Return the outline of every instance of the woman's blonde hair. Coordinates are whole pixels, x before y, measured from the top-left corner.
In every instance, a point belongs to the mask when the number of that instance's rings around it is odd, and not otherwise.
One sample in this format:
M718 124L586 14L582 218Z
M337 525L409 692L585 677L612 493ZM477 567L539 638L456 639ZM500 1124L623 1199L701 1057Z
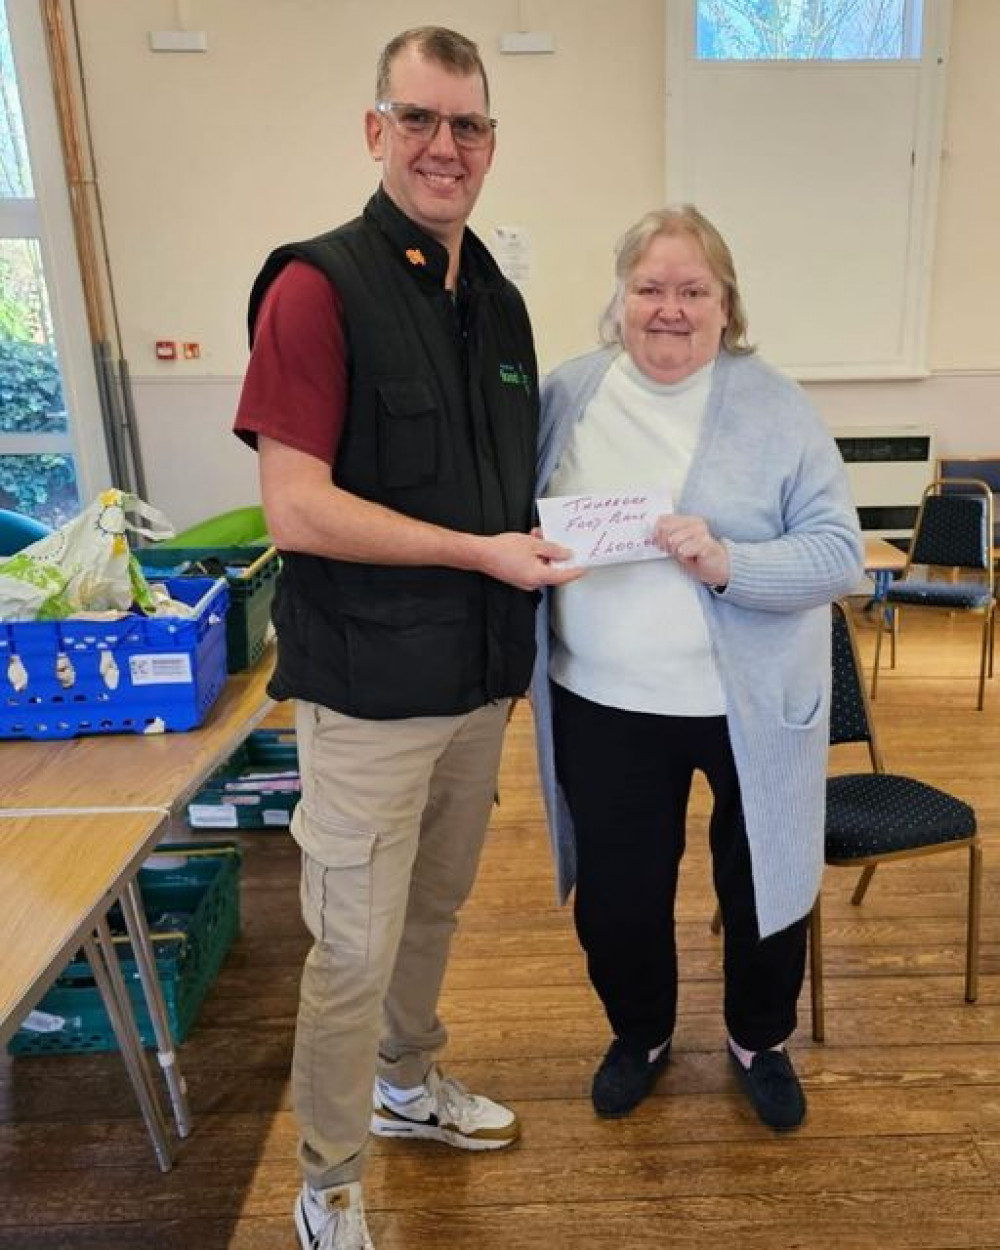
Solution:
M751 354L755 349L747 340L747 318L737 280L732 254L718 229L693 205L681 204L648 212L621 237L615 248L616 290L600 320L600 338L603 343L623 345L621 329L621 313L627 282L654 239L660 236L686 235L694 238L701 248L714 276L723 286L723 300L728 320L721 337L721 347L731 354Z

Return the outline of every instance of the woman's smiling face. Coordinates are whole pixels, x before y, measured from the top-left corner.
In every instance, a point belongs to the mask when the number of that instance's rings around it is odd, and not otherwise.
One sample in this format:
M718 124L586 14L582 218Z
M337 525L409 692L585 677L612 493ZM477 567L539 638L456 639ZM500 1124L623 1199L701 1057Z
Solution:
M621 333L624 347L637 367L651 379L665 384L680 381L705 366L717 356L728 317L723 285L712 271L701 245L691 234L655 235L625 282L621 316Z

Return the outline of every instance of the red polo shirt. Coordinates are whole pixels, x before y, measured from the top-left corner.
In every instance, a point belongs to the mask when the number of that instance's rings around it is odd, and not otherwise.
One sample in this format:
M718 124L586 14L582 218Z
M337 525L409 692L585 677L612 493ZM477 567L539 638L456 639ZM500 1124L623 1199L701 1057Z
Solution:
M254 340L233 429L250 446L256 448L259 434L321 459L332 467L346 417L347 393L347 371L342 302L327 277L308 263L292 259L268 288L257 319Z

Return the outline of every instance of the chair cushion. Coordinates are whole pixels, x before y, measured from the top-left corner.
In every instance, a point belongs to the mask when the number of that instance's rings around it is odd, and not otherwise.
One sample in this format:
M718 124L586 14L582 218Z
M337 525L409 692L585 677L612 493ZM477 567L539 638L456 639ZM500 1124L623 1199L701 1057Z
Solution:
M892 585L887 589L886 600L891 603L962 608L984 608L989 605L991 598L988 586L965 582L959 583L931 582L903 580Z
M827 860L863 858L941 844L969 837L977 831L975 813L969 805L952 795L912 778L890 774L863 773L827 778L825 851Z

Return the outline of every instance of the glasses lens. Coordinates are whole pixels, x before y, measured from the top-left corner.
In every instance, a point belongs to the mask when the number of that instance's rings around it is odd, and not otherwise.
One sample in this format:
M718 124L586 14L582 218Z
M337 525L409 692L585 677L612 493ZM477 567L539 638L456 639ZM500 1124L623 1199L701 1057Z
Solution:
M493 122L489 118L479 114L463 114L453 116L449 119L452 133L455 143L466 148L480 148L489 143L493 132Z
M377 107L380 112L390 115L399 130L407 137L420 141L431 141L436 134L442 120L447 121L456 145L468 149L482 148L490 143L495 125L494 121L488 117L477 113L452 115L444 117L435 110L411 104L379 100Z
M436 130L439 123L439 114L432 110L419 108L411 105L401 104L389 106L391 113L401 130L406 134L415 138L429 138Z

